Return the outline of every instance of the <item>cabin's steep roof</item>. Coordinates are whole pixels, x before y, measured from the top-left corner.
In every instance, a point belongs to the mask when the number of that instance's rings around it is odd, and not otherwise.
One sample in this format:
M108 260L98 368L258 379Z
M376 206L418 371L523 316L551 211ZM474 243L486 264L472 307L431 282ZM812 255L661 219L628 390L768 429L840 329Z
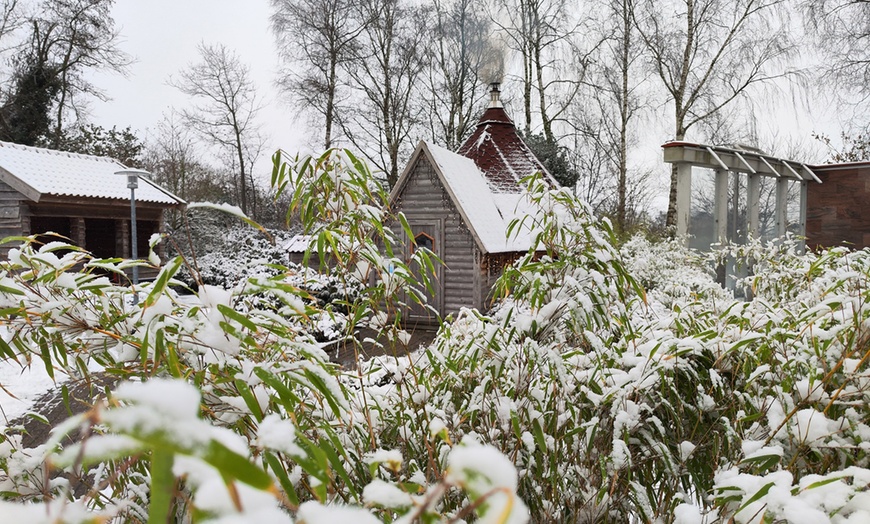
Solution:
M127 167L111 158L78 154L28 146L5 142L0 142L0 179L32 200L38 201L44 195L130 200L130 191L127 187L127 177L114 174ZM170 205L184 204L183 200L145 179L141 179L135 198L139 201Z
M558 187L558 184L517 133L516 126L507 114L500 101L498 87L495 83L491 92L490 105L482 115L473 134L458 148L457 153L471 159L485 175L494 191L499 192L517 192L522 191L521 179L540 171L553 187Z
M531 246L533 237L529 227L517 227L508 238L507 231L510 224L514 219L521 219L528 214L534 214L530 200L525 192L519 191L504 193L494 191L487 179L471 159L430 143L420 141L407 168L400 178L391 196L391 201L395 201L401 193L408 179L412 175L421 155L427 156L441 182L482 251L486 253L497 253L527 251Z

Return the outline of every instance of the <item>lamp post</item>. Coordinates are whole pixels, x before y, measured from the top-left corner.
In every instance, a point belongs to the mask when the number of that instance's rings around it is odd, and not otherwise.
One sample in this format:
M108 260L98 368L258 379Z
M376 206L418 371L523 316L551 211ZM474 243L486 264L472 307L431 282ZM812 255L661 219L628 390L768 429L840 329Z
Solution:
M131 204L131 220L130 224L131 234L131 257L134 261L138 259L137 247L137 231L136 210L135 191L138 187L138 178L141 176L146 177L151 176L149 172L139 169L125 169L114 173L117 175L127 177L127 186L130 190L131 195L130 200ZM133 303L134 305L138 303L138 293L135 288L137 287L139 282L138 273L138 265L134 264L132 268L132 283L134 288Z

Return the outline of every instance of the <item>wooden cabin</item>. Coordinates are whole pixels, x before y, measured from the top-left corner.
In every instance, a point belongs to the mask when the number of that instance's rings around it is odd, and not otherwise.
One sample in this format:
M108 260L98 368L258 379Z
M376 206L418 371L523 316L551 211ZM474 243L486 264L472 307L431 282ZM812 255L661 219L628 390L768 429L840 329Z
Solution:
M75 244L89 251L96 257L130 257L131 220L130 190L127 186L127 176L114 174L128 167L113 159L0 142L0 238L53 232L68 238ZM149 240L152 234L164 231L164 209L184 207L184 201L145 178L140 178L136 192L137 251L140 257L147 257ZM14 243L0 244L0 256L5 258ZM45 237L46 241L61 240L53 237Z
M870 199L870 162L857 162L816 166L811 168L822 183L812 188L808 195L807 206L807 245L813 248L822 247L833 247L843 245L856 249L870 248L870 215L867 211L867 204Z
M473 134L454 152L424 141L419 143L390 195L391 209L405 214L414 236L413 243L398 223L391 226L401 239L408 258L418 246L428 248L443 261L443 266L437 266L433 292L427 297L429 306L442 317L467 307L485 311L490 306L492 286L504 268L529 250L533 243L528 229L508 238L507 229L512 220L525 215L530 205L520 180L539 171L554 188L558 184L522 140L500 101L497 83L492 89L490 104L481 117ZM411 304L405 318L412 322L423 323L436 321L437 316L427 309Z

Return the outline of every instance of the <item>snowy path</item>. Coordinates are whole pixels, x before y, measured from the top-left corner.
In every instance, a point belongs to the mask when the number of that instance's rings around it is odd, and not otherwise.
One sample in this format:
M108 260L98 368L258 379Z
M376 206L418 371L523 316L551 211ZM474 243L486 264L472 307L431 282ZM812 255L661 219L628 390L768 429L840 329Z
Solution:
M31 408L35 400L45 393L66 381L69 377L62 373L55 373L56 382L50 378L41 361L36 361L28 368L22 369L19 364L12 360L0 361L0 383L7 391L0 390L0 424L4 425L28 412ZM12 393L14 397L8 394Z

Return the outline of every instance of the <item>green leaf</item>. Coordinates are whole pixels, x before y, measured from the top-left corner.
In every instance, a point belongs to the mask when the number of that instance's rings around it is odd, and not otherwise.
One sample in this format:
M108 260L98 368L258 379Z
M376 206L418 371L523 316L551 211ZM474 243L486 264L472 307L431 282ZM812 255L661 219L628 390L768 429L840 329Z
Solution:
M532 425L534 439L538 448L540 452L546 455L547 451L547 447L545 438L539 421L535 418Z
M152 450L151 471L151 485L149 501L149 513L148 524L165 524L170 521L170 514L172 503L175 493L175 478L172 472L173 454L172 450L157 447Z
M257 332L257 325L244 315L233 309L223 304L218 304L217 307L218 311L226 317L237 322L246 328L253 332Z
M249 385L243 381L236 379L234 382L237 389L240 395L243 399L246 405L258 422L261 422L264 416L261 407Z
M173 259L161 269L157 277L152 285L151 289L144 303L145 308L152 306L165 292L170 280L177 272L180 268L183 262L182 256L178 256Z
M735 515L753 503L764 497L775 484L774 482L769 482L764 486L749 499L736 510Z
M277 478L284 492L291 504L296 505L300 503L294 487L283 465L276 455L268 451L266 451L263 456L265 461L273 473Z
M324 451L330 462L334 470L343 481L353 497L359 499L359 494L350 478L344 468L344 467L336 450L340 450L344 454L344 448L332 432L330 432L329 438L320 440L319 447Z
M266 472L252 463L244 456L234 452L216 440L211 440L202 458L208 463L223 473L255 488L266 491L273 487L272 480Z

